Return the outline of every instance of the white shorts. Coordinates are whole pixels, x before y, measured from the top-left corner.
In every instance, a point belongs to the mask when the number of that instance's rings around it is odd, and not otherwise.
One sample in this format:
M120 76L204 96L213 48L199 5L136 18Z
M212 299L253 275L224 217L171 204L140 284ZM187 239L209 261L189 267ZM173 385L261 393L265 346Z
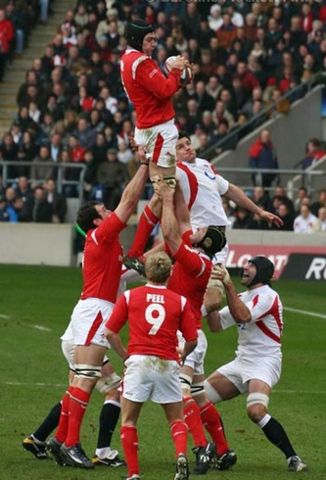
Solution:
M182 401L182 396L181 383L179 378L180 368L179 364L173 360L165 360L155 356L141 355L131 355L125 363L126 369L123 381L123 397L131 401L143 403L149 399L156 403L161 404L174 403Z
M141 129L135 128L135 140L138 145L143 145L151 156L151 161L161 167L166 168L175 166L175 156L176 154L175 149L178 138L178 130L173 120L170 120L164 123L148 128Z
M236 357L234 360L217 369L217 371L227 378L242 394L248 391L248 381L255 379L260 380L264 382L272 388L280 379L281 371L281 362L282 364L281 356L269 357L264 358L260 357L252 357L251 359L245 358L245 359Z
M208 345L207 344L207 340L204 332L200 329L197 330L198 336L197 345L195 349L187 356L184 362L184 365L189 367L193 369L195 375L200 375L204 374L204 363ZM178 333L179 346L183 346L184 342L185 342L180 332Z
M64 356L68 364L70 370L75 371L75 361L74 357L75 353L75 347L72 330L71 325L72 321L68 325L67 329L61 337L61 348ZM110 359L105 355L103 360L103 364L107 363Z
M229 251L229 247L227 243L222 250L220 252L216 253L212 259L212 261L214 265L218 263L220 263L225 266L226 264L227 259Z
M107 348L109 347L109 343L104 335L105 325L112 311L114 304L107 301L95 298L90 298L83 300L79 300L72 313L70 326L73 344L86 346L92 344Z

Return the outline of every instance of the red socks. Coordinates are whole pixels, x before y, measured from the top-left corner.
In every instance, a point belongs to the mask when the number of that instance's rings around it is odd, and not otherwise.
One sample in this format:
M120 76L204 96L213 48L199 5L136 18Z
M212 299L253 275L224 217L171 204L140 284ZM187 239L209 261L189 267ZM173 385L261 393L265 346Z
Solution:
M193 437L194 443L196 447L205 447L207 443L201 419L200 409L192 397L184 397L183 401L184 403L184 419Z
M74 387L70 386L65 393L65 394L62 400L61 411L59 422L55 436L55 437L60 443L64 442L67 434L68 424L69 403L71 395L73 391Z
M177 420L170 425L172 439L175 447L176 457L177 457L181 454L182 454L186 455L187 449L187 438L188 430L187 426L185 422L181 420Z
M80 429L83 417L85 413L88 403L91 394L77 387L75 387L71 393L69 404L68 428L67 435L65 441L65 446L70 447L80 442Z
M123 425L120 430L120 436L128 469L128 475L129 477L135 474L139 474L138 448L138 438L137 429L135 426Z
M154 227L159 221L159 220L147 204L142 214L139 221L133 243L128 253L128 256L133 257L137 257L141 256L144 252L147 242L152 231Z
M216 446L218 456L222 454L229 450L229 446L225 437L223 426L220 415L214 405L210 401L200 408L200 413L203 424L209 433Z

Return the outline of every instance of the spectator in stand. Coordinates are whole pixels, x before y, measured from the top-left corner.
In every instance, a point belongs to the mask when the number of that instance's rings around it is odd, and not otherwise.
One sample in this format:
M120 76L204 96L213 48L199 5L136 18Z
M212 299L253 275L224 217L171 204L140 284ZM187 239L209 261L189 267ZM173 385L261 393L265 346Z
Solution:
M318 201L314 202L311 206L311 212L315 215L317 216L318 213L320 208L326 207L326 189L321 189L319 192L319 196Z
M33 196L29 200L24 203L20 216L20 221L25 222L50 223L52 222L52 208L51 204L47 201L45 197L45 193L43 187L37 186L34 190Z
M277 177L277 173L265 173L257 172L257 169L278 169L278 161L276 153L271 140L271 136L269 130L263 130L258 138L250 148L249 153L249 167L256 172L252 174L252 179L254 186L259 185L269 188L273 182Z
M20 176L16 184L14 184L15 192L16 192L16 196L22 199L24 203L29 200L30 200L33 194L33 192L31 188L30 187L28 179L26 176Z
M279 185L275 187L275 196L279 197L283 203L287 205L290 212L293 213L294 213L294 205L292 201L286 194L285 188L283 186Z
M294 212L290 210L288 204L284 203L280 203L276 211L277 215L283 220L283 224L280 228L280 230L287 231L293 231L294 217Z
M31 168L31 177L34 182L41 181L45 180L43 178L48 178L53 176L54 172L53 160L50 155L50 148L46 145L42 145L39 150L39 154L34 158L32 167ZM48 165L38 165L39 162L46 162Z
M6 202L6 198L4 196L0 195L0 222L5 222L16 223L18 222L18 218L17 214L13 205L9 204Z
M255 228L253 217L253 215L246 210L238 207L235 211L235 220L233 224L233 228L236 229L250 229Z
M313 165L319 160L323 157L326 156L326 151L322 146L320 140L316 138L312 138L308 141L306 151L306 156L302 161L302 168L304 169L308 168Z
M96 172L97 184L102 191L102 200L103 202L109 210L114 210L118 204L120 200L124 186L128 180L128 173L126 165L119 161L117 157L117 150L112 148L107 151L106 161L105 161L100 164Z
M218 4L214 4L216 5L212 5L210 10L210 14L208 18L209 28L215 32L217 32L222 26L224 22L221 13L221 6Z
M46 201L52 206L52 223L64 223L65 217L67 210L67 203L65 197L64 197L58 193L55 181L52 179L47 179L43 186Z
M12 21L6 18L5 10L0 9L0 81L2 81L5 69L6 63L8 59L11 50L12 44L14 37L14 27Z
M300 215L295 218L293 228L295 233L310 233L313 226L317 219L317 217L311 213L310 207L307 205L301 205L300 211Z
M86 149L91 148L95 145L96 133L91 128L87 119L83 117L82 117L78 119L77 128L74 133L75 137L79 140L79 145L80 143L81 147Z
M319 233L321 232L326 233L326 207L320 207L318 211L318 217L312 226L311 233Z
M14 142L11 133L7 132L4 136L1 143L0 148L0 160L8 162L13 162L17 160L18 146ZM18 175L18 166L9 166L7 172L8 179L14 180Z
M308 195L307 190L304 186L302 186L298 189L297 196L294 201L294 206L295 212L299 212L301 205L303 197L304 198ZM314 214L316 213L314 212L313 212Z
M272 211L272 202L268 193L264 189L264 188L260 186L256 186L253 191L253 194L252 199L255 204L268 211Z

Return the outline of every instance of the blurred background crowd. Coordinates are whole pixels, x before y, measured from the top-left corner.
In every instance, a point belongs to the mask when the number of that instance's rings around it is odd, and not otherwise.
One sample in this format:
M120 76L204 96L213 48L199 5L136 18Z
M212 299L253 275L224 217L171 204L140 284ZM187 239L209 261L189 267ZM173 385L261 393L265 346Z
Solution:
M242 136L255 129L255 121L269 105L273 107L266 116L266 120L272 115L289 111L291 102L304 94L305 85L318 73L326 70L326 1L286 2L252 2L240 1L202 2L110 0L76 1L76 8L68 10L49 45L45 45L43 58L35 58L17 94L17 114L9 131L4 134L0 146L0 160L10 162L4 180L0 176L0 221L64 222L66 210L66 199L80 195L75 184L80 178L80 169L73 166L85 165L82 198L104 201L111 210L118 204L124 186L138 169L128 140L133 131L134 113L120 82L119 59L126 46L124 27L126 22L141 18L154 25L158 42L155 58L161 69L169 56L183 54L194 64L194 80L174 96L178 128L190 134L198 155L212 160L212 146L218 144L222 150L234 147L239 138L227 134L241 127ZM278 159L268 130L264 130L248 151L248 165L252 170L252 199L285 218L285 230L305 231L326 230L326 192L321 190L318 202L312 202L306 189L298 190L296 198L290 200L281 185L270 191L271 185L278 185L276 174L257 179L256 168L277 168L282 165L282 159ZM34 24L39 21L46 22L51 10L50 0L0 0L0 81L8 63L22 53ZM318 138L307 139L307 150L297 160L298 168L307 169L326 154L326 150ZM225 202L225 208L234 228L267 228L250 215ZM65 182L61 192L57 191L58 174ZM59 169L58 164L67 164L67 168ZM21 162L32 162L29 166Z

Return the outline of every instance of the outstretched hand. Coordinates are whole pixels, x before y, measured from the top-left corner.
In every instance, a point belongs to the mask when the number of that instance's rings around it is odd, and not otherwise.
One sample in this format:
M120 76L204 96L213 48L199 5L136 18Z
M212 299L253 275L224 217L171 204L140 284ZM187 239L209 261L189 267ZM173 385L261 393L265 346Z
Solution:
M149 161L146 155L147 153L146 148L142 145L138 145L136 142L134 137L133 136L129 136L130 147L133 152L136 156L136 158L139 163L148 164Z
M272 213L265 210L263 210L257 215L259 216L261 220L267 221L269 223L274 224L278 227L281 227L283 224L284 223L282 219L278 216Z
M227 285L231 283L231 279L229 274L226 268L221 264L215 264L213 268L211 273L211 277L209 277L213 280L219 280L225 285Z

